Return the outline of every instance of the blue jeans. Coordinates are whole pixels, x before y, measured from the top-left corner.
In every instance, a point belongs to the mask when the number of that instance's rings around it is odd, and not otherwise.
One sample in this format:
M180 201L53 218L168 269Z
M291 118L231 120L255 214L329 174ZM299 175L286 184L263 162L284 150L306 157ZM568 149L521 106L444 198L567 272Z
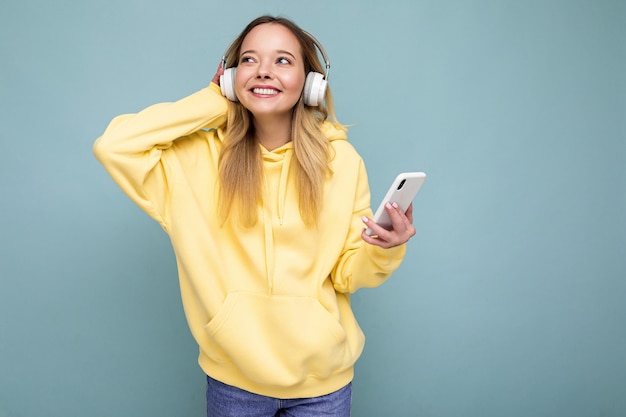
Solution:
M352 390L350 384L339 390L330 394L312 398L290 399L279 399L256 394L222 383L210 377L206 377L208 382L206 395L207 401L207 417L316 417L321 416L350 417Z

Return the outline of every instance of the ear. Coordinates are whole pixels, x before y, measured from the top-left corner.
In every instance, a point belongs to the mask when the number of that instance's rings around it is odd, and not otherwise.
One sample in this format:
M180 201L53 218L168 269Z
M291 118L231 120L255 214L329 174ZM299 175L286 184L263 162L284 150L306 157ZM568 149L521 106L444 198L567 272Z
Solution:
M305 83L303 92L304 96L304 103L309 106L318 106L324 99L326 91L327 86L327 82L323 74L316 72L308 72Z
M232 68L225 69L223 74L220 77L220 86L222 94L228 99L234 102L238 101L235 90L236 67L230 67Z

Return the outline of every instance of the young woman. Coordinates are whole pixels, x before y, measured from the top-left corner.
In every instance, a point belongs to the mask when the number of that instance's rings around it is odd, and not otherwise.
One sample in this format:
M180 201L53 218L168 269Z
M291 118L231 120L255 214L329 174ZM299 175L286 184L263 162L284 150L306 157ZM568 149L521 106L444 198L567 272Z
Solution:
M346 130L335 120L330 92L325 90L324 69L318 58L318 49L326 57L317 40L287 19L264 16L253 20L229 47L224 60L209 86L179 101L154 105L136 114L116 117L94 145L94 153L120 187L169 234L176 256L183 304L192 334L199 345L199 364L208 376L207 410L208 416L350 415L352 369L364 346L364 336L350 308L349 294L360 288L380 285L399 265L405 253L405 244L415 233L410 209L404 214L393 203L386 205L394 226L390 232L371 222L370 195L364 162L346 139ZM363 232L368 226L378 235L372 238Z

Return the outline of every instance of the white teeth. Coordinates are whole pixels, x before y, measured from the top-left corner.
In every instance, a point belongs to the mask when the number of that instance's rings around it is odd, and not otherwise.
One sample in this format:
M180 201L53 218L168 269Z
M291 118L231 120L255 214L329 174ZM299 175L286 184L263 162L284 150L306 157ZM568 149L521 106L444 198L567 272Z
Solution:
M261 95L273 95L278 94L278 91L273 89L263 88L255 88L251 91L253 91L253 93Z

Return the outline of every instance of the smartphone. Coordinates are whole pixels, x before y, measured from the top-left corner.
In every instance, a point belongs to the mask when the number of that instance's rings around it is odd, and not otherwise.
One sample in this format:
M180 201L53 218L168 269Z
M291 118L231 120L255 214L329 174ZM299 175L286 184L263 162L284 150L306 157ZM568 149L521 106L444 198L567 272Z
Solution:
M388 230L392 229L391 221L384 207L387 202L396 202L401 210L405 212L408 208L414 198L424 182L427 175L423 172L406 172L398 175L392 183L374 215L373 221L382 227ZM365 233L370 236L374 234L372 230L368 228Z

